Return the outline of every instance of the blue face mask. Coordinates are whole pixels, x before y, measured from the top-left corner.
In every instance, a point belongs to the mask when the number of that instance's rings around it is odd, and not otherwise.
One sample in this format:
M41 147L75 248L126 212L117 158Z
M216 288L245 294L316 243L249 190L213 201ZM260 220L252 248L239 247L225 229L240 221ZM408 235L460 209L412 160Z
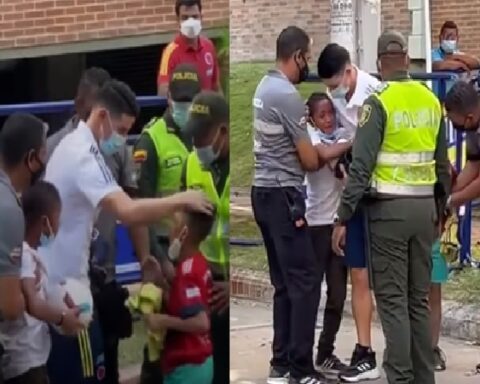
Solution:
M112 155L118 152L126 142L126 138L122 136L116 132L113 132L111 136L107 139L102 139L100 142L100 148L102 152L106 155Z
M349 90L349 88L343 85L339 85L338 87L334 89L329 92L332 98L337 99L345 99L347 94Z
M455 40L442 40L441 43L441 48L445 53L449 54L454 53L457 49L457 41Z
M191 105L191 103L187 102L172 102L172 117L175 123L180 129L182 132L185 128L188 120L189 109Z
M55 235L53 233L52 226L51 228L50 222L48 218L46 218L46 223L48 230L50 234L49 235L45 235L44 233L41 234L40 239L40 246L43 248L49 248L53 243L55 239Z
M213 142L212 144L199 148L195 147L195 151L203 168L205 169L209 169L213 163L214 162L218 159L219 155L220 155L221 147L215 152L213 148ZM217 139L220 134L219 130L217 137ZM217 140L216 138L214 142Z

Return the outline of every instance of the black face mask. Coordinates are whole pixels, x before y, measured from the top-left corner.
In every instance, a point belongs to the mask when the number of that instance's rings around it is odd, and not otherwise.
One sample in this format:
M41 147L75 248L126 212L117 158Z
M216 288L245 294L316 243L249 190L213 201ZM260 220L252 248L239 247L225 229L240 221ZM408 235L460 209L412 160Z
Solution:
M304 56L302 55L300 55L298 56L302 58L304 65L302 68L301 65L298 59L296 60L296 64L299 71L298 81L297 84L299 84L303 82L308 79L309 73L309 69L308 64Z
M460 132L470 132L478 130L480 127L480 121L475 123L471 125L471 128L467 128L465 125L466 121L470 119L467 118L464 123L465 124L460 125L452 122L452 127L456 130Z

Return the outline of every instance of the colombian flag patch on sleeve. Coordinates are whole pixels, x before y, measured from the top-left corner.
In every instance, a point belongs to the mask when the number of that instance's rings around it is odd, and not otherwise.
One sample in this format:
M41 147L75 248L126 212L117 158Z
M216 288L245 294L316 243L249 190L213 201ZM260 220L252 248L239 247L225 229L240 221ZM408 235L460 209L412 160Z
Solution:
M147 157L147 151L145 150L136 150L133 155L134 161L134 162L139 163L146 161Z

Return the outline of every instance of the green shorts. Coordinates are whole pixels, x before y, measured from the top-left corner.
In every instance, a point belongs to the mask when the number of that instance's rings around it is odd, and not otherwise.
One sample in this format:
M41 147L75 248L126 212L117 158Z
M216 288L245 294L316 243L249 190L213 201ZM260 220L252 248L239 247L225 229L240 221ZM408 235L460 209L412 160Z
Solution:
M445 283L448 279L448 275L449 273L448 269L448 265L445 257L441 254L440 249L440 240L438 240L433 244L432 251L432 258L433 266L432 264L431 282L437 284L441 284Z
M171 373L167 374L164 378L164 384L211 384L213 380L213 358L209 357L203 364L196 365L192 364L188 364L180 366L174 369Z

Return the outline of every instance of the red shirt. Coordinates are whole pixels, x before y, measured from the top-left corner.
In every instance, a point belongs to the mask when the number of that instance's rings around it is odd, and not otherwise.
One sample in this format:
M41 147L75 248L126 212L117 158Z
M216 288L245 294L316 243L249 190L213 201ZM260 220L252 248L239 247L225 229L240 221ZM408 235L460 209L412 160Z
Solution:
M210 90L217 91L219 82L219 67L215 47L212 41L205 37L200 36L198 42L198 46L195 48L189 45L187 40L183 35L179 34L163 51L157 81L157 85L165 85L169 83L171 74L176 66L181 63L190 63L196 65L199 76L202 90Z
M177 265L174 279L171 286L169 299L167 305L166 311L168 315L183 318L193 317L202 311L208 311L209 293L212 287L212 279L208 264L204 256L200 252L186 259ZM163 366L164 372L168 373L178 366L186 364L202 364L208 357L212 355L212 346L209 332L204 334L186 333L174 331L168 331L165 343L165 348L163 354Z

